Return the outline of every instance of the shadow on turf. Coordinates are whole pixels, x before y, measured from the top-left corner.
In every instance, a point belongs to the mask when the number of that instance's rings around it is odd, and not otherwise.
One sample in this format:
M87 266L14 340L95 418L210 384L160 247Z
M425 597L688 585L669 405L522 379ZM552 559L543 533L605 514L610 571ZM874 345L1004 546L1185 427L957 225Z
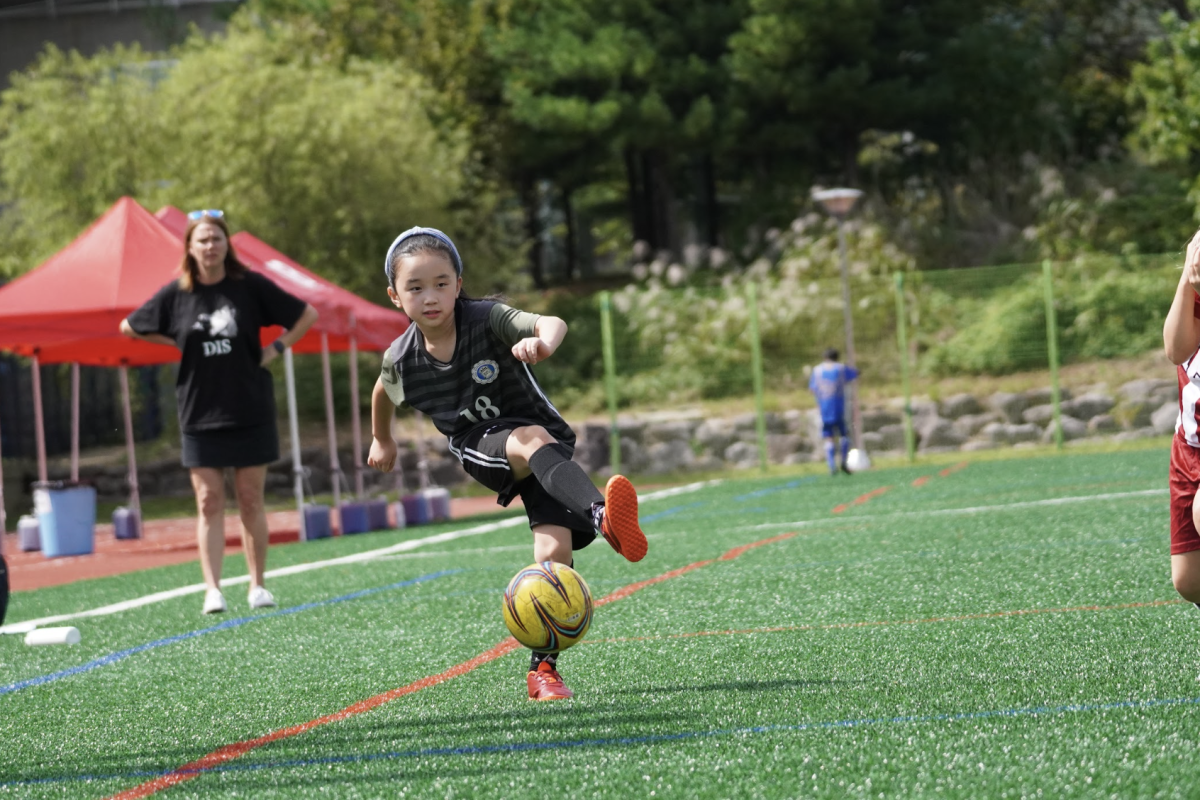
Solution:
M607 692L612 695L644 695L649 693L658 694L684 692L765 691L773 691L786 688L825 687L840 685L846 686L863 683L862 681L809 680L797 679L777 679L762 681L734 681L706 684L698 684L684 683L666 686L654 686L620 689Z

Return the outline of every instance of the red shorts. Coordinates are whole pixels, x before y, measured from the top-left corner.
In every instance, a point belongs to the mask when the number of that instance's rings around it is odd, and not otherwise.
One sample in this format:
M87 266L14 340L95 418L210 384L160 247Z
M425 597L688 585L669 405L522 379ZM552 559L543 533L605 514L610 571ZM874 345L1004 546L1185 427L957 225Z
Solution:
M1171 554L1176 555L1200 549L1200 535L1197 531L1193 515L1193 506L1200 483L1200 450L1187 444L1178 433L1173 439L1169 472L1171 524L1170 530Z

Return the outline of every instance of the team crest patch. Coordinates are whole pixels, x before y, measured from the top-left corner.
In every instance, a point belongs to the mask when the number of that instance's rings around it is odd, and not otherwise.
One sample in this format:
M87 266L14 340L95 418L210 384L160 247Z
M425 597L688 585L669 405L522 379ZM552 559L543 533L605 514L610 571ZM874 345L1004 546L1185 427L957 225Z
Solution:
M498 377L499 369L497 362L490 360L485 360L476 363L473 367L471 373L473 378L477 383L484 384L488 384L494 381Z

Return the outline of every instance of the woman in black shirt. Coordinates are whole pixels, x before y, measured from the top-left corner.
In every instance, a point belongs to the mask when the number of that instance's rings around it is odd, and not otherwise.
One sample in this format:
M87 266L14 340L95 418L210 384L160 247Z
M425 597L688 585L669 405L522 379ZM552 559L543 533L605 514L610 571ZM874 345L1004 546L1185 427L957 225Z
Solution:
M220 586L224 546L225 468L234 467L236 492L251 583L248 600L251 608L273 607L276 601L263 585L268 535L264 501L266 466L280 457L272 377L265 367L302 336L318 317L315 309L244 266L234 255L222 211L207 210L190 213L180 278L167 284L119 325L123 335L179 348L182 353L176 388L182 444L182 464L189 469L198 507L198 540L206 591L203 613L215 613L227 610ZM286 329L281 337L263 349L259 330L277 324Z

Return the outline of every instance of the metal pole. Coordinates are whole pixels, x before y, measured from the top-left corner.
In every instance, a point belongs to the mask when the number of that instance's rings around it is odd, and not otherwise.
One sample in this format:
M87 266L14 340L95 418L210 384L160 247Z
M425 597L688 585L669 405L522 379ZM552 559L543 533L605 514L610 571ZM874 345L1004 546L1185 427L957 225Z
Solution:
M39 359L35 351L32 360L32 384L34 404L35 424L35 439L38 468L39 481L44 482L48 481L48 472L45 439Z
M4 497L3 460L2 444L0 444L0 557L3 552L2 539L3 535L6 530L6 517ZM0 436L0 442L2 442L2 436Z
M284 352L285 380L286 384L293 470L293 485L299 519L299 537L301 541L308 541L304 511L303 470L301 462L299 430L292 350L288 347Z
M1061 422L1059 374L1059 357L1057 343L1057 331L1052 282L1052 266L1050 260L1044 260L1043 264L1046 316L1048 354L1051 382L1051 397L1053 413L1054 437L1058 449L1063 449L1063 434Z
M332 487L333 507L338 509L341 503L340 488L341 472L338 453L330 359L327 332L322 332L320 336L324 390L328 439L330 474Z
M751 282L747 288L752 378L755 397L756 421L760 468L764 473L768 467L768 450L767 446L764 401L763 360L759 327L757 296L757 285Z
M620 472L621 460L620 433L617 418L617 400L615 354L611 308L611 294L606 291L600 293L599 299L601 319L602 347L606 394L610 417L610 466L614 475Z
M846 353L844 363L848 366L856 366L856 358L854 344L851 300L848 273L847 251L843 220L838 216L837 221L844 318L844 329ZM847 386L851 410L851 440L854 447L861 449L861 420L856 383L851 381Z
M80 424L79 414L80 408L80 366L78 362L72 362L71 368L72 413L71 422L71 456L70 479L77 483L79 476L79 458Z
M901 371L904 402L904 417L905 439L907 457L910 462L915 461L915 438L913 426L911 399L911 390L909 376L909 356L906 329L906 307L904 295L904 272L896 272L894 276L896 295L897 327L897 334Z
M354 315L350 314L350 321L351 335L349 339L349 364L352 418L352 439L354 451L354 468L355 492L357 499L362 500L364 496L364 486L361 423L361 414L359 406L358 376L357 363L357 347L356 338L353 334L355 327Z
M122 363L119 369L120 388L122 392L128 466L128 480L130 491L130 509L134 514L140 527L141 521L139 483L138 485L135 447L128 373L128 367Z

